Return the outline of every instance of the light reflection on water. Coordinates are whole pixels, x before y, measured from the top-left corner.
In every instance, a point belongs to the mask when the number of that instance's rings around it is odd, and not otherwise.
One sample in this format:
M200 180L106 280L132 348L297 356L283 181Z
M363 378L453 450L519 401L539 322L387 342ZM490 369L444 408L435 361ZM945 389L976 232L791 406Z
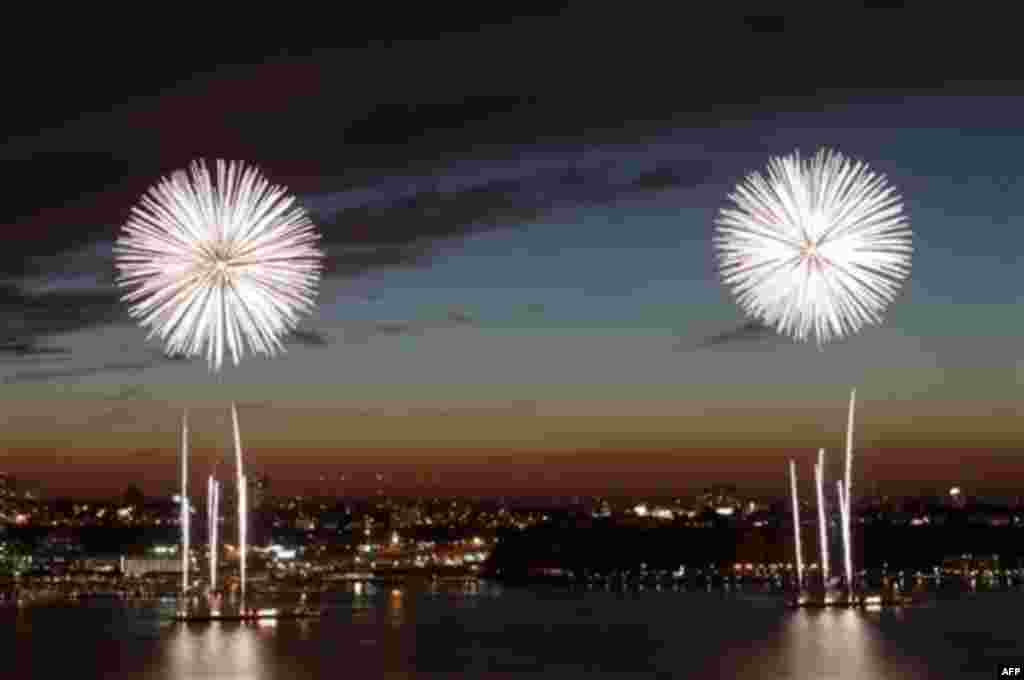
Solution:
M99 602L66 607L0 608L0 629L14 632L0 638L0 658L14 659L14 677L131 678L182 680L193 678L360 678L556 678L560 680L652 677L870 680L892 678L989 678L994 660L1024 656L1024 631L1014 626L1024 595L1011 594L934 604L931 608L869 612L842 610L787 610L773 597L697 593L528 590L443 585L427 588L363 586L323 595L322 602L331 610L325 619L255 623L174 624L158 617L173 612L173 603L163 608Z
M168 651L165 676L176 678L209 677L238 677L250 680L259 680L265 677L271 666L268 657L268 649L260 638L262 631L251 626L233 626L229 629L226 624L214 622L201 627L177 626L172 629L167 644Z
M851 610L802 610L792 613L785 620L782 638L786 641L781 658L781 663L793 677L844 677L877 678L886 677L883 661L885 654L879 639L880 631L868 614ZM841 674L836 669L841 669Z

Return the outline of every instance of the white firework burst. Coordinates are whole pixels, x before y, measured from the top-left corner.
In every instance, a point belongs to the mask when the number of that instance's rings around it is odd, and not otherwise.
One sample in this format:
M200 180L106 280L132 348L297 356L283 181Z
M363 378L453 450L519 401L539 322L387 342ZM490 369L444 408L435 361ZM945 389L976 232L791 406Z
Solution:
M169 355L206 356L211 372L219 371L227 350L236 365L247 349L271 356L283 350L282 337L296 327L300 313L311 311L322 268L322 254L315 245L320 236L302 208L293 206L294 200L283 187L271 186L256 167L217 160L216 183L202 160L191 164L189 173L178 171L153 186L132 211L115 248L118 285L126 290L122 300L131 304L130 313L145 328L151 329L147 340L159 334Z
M812 160L802 162L797 151L792 156L770 159L767 179L757 172L750 174L729 197L735 207L722 209L716 223L715 245L723 283L730 288L744 312L785 335L804 342L813 334L819 345L856 333L866 324L881 322L881 313L891 303L910 270L912 232L895 189L888 184L884 175L874 174L864 162L854 162L840 154L822 148Z

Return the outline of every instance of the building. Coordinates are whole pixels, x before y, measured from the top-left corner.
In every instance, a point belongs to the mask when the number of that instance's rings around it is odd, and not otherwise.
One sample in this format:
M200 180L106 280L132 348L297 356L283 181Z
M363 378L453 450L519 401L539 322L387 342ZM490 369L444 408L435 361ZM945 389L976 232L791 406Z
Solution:
M77 565L79 570L102 574L110 574L118 572L122 566L122 557L117 554L96 554L84 558L78 561Z
M144 557L135 557L125 558L123 562L122 569L125 576L130 577L138 577L153 574L161 574L174 573L181 574L181 560L176 558L152 557L146 556Z

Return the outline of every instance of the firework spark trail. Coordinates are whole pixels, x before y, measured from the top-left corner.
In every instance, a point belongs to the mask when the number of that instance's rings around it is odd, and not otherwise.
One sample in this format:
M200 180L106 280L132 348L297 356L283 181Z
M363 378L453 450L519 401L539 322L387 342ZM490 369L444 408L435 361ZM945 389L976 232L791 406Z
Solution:
M247 495L246 478L244 474L240 436L240 431L237 413L236 404L232 401L231 408L233 438L236 461L238 504L238 514L240 573L240 591L243 599L246 591L247 529Z
M188 496L188 433L187 410L182 415L181 470L181 492L180 496L181 510L180 518L182 551L182 597L184 598L189 586L190 548L190 504Z
M208 558L210 589L212 591L214 574L215 570L213 564L212 551L213 553L213 518L214 514L213 505L214 500L213 481L213 477L209 476L207 482L207 522Z
M239 518L240 526L239 530L240 552L240 593L243 604L246 593L247 573L247 515L248 509L247 480L247 476L242 476L239 482Z
M735 207L722 209L716 223L715 243L721 276L746 314L801 342L813 336L819 345L858 332L865 324L880 323L882 311L891 303L910 270L912 232L902 210L901 198L883 177L870 171L865 163L847 160L842 154L822 149L812 160L801 162L799 154L769 160L767 179L758 172L752 173L728 197Z
M219 565L220 547L220 532L219 527L221 496L221 485L219 481L214 481L214 518L213 522L214 532L214 567L215 587L218 580L217 569Z
M850 547L851 543L850 536L849 510L848 499L846 495L843 481L837 480L836 484L838 500L840 508L841 538L843 542L844 552L844 561L847 589L851 599L853 594L852 581L852 571L850 568Z
M208 480L209 548L210 588L211 593L217 589L218 536L219 496L219 484L211 475Z
M846 521L846 492L842 479L836 479L836 499L839 504L839 537L843 544L844 559L848 551L849 542L846 538L849 533L849 527ZM843 572L846 577L846 570L844 567ZM846 584L849 586L849 579Z
M827 591L829 576L829 553L824 488L824 463L825 449L819 449L818 461L815 467L815 479L818 511L822 577L825 590Z
M853 592L852 540L852 472L853 436L856 390L852 388L849 407L846 446L845 473L845 486L843 494L844 550L844 564L848 586L851 596Z
M211 371L218 372L228 351L236 365L247 350L271 356L284 351L282 337L296 327L299 315L311 310L321 271L323 253L314 246L319 237L312 222L283 187L271 186L256 168L217 160L216 183L202 160L154 185L133 210L115 247L118 285L126 290L122 299L130 304L130 314L150 331L147 340L159 335L170 355L205 356Z
M796 560L797 578L797 588L798 594L802 591L804 582L803 577L804 568L801 539L801 528L797 484L796 461L790 460L790 474L792 501Z

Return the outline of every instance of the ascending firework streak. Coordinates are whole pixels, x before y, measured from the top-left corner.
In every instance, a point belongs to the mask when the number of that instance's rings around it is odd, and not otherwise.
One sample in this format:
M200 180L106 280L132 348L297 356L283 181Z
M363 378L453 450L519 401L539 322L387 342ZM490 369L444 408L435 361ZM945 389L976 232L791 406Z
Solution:
M837 480L836 484L837 490L837 495L840 511L840 520L841 524L840 531L844 549L844 572L846 576L847 591L852 600L853 595L850 562L850 533L849 510L843 481Z
M211 593L217 589L217 573L219 545L218 540L219 494L219 484L211 474L208 480L209 561L210 575L210 589Z
M187 410L182 415L181 470L181 487L180 502L181 508L180 515L182 554L182 597L184 598L188 590L189 584L190 558L190 503L188 495L188 435Z
M247 483L243 468L240 434L236 405L232 402L231 409L237 477L239 545L240 573L240 594L244 598L246 590L247 531Z
M842 520L843 524L844 562L848 591L852 599L854 585L853 580L852 557L852 509L851 505L852 499L851 489L854 415L856 390L852 389L851 394L848 417L845 464L845 483L841 495Z
M829 579L829 558L824 487L824 461L825 449L821 448L819 452L818 461L815 467L815 478L819 525L819 536L821 556L821 567L823 583L826 593Z
M790 472L793 514L795 546L797 577L797 590L798 594L802 591L803 585L803 573L804 567L803 562L801 538L801 528L797 484L796 464L794 460L790 460Z

